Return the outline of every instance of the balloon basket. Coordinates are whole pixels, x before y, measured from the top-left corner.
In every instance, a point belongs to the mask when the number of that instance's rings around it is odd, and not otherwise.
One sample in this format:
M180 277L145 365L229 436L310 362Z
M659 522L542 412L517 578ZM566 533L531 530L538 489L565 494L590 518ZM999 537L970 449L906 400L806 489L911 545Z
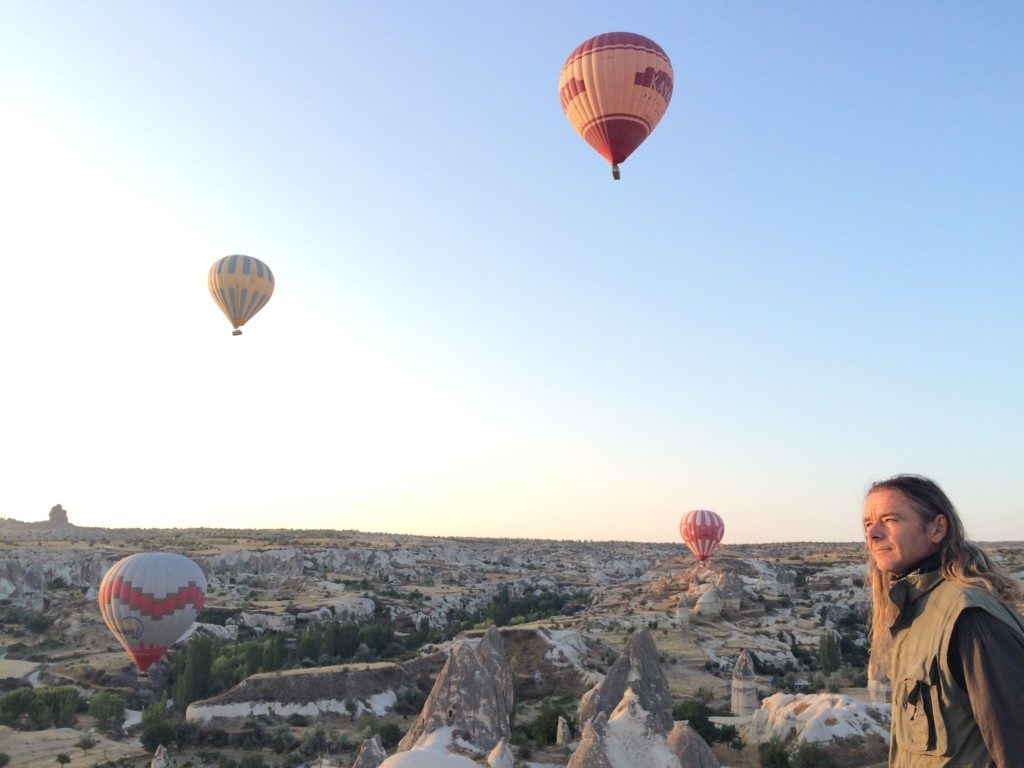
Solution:
M620 180L620 171L618 166L615 162L612 165L612 175L614 180Z
M238 336L242 335L242 330L238 328L237 328L232 331L232 335L234 336Z

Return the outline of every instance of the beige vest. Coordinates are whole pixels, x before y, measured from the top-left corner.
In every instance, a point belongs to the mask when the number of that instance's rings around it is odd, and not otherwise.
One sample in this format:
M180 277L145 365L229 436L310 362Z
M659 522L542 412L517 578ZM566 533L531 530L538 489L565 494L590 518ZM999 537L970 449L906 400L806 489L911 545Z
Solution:
M997 598L982 588L944 579L939 571L909 576L893 585L889 596L901 610L891 629L893 637L891 679L892 687L892 731L890 745L890 768L991 768L995 765L982 740L965 691L955 682L948 664L948 648L956 619L966 608L981 608L1024 634L1024 621Z

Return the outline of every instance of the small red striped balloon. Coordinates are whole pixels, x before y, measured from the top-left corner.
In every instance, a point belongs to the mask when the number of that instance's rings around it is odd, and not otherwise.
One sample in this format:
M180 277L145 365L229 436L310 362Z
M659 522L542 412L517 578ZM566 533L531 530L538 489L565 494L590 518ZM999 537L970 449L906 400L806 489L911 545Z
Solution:
M204 574L197 564L183 555L161 552L145 552L131 555L113 564L101 580L98 602L104 623L132 658L139 672L143 674L190 628L203 607L207 583Z
M706 562L723 537L725 528L722 518L714 512L707 510L693 510L684 515L680 520L679 529L682 539L702 564Z
M624 161L650 134L663 116L673 93L674 74L667 54L657 43L639 34L623 32L614 32L595 36L581 44L570 54L561 71L558 86L561 105L570 123L580 136L612 165L613 178L619 179L618 164Z

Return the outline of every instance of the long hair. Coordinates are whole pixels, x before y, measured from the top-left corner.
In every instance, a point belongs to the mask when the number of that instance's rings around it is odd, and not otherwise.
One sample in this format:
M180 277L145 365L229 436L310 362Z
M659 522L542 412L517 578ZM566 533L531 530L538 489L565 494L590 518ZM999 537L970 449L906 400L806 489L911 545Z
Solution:
M872 484L866 496L877 490L892 490L903 496L925 525L943 514L947 521L947 533L940 548L941 570L944 578L983 588L995 595L1016 612L1024 602L1024 592L1019 582L991 560L985 552L967 539L964 527L955 507L948 497L934 481L918 475L902 474ZM889 629L897 614L897 608L888 597L892 579L891 574L880 570L868 553L868 571L872 595L872 607L870 623L871 647L871 659L869 664L875 680L887 679L892 640ZM878 673L884 670L884 677Z

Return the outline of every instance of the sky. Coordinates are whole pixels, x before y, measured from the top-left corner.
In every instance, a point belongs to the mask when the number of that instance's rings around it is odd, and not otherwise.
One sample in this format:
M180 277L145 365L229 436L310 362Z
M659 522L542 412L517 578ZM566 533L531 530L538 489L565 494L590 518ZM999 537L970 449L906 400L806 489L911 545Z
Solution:
M863 495L872 481L907 471L936 478L960 509L971 538L1024 540L1024 5L1000 2L568 2L558 3L1 1L0 6L0 339L0 517L42 521L59 502L78 526L324 528L434 535L678 542L677 520L691 508L713 509L726 520L725 543L857 540ZM675 91L662 121L613 181L605 161L575 134L559 106L557 79L567 55L589 36L612 31L636 32L657 41L673 61ZM235 337L205 285L210 265L229 253L256 256L273 269L277 285L270 303Z

